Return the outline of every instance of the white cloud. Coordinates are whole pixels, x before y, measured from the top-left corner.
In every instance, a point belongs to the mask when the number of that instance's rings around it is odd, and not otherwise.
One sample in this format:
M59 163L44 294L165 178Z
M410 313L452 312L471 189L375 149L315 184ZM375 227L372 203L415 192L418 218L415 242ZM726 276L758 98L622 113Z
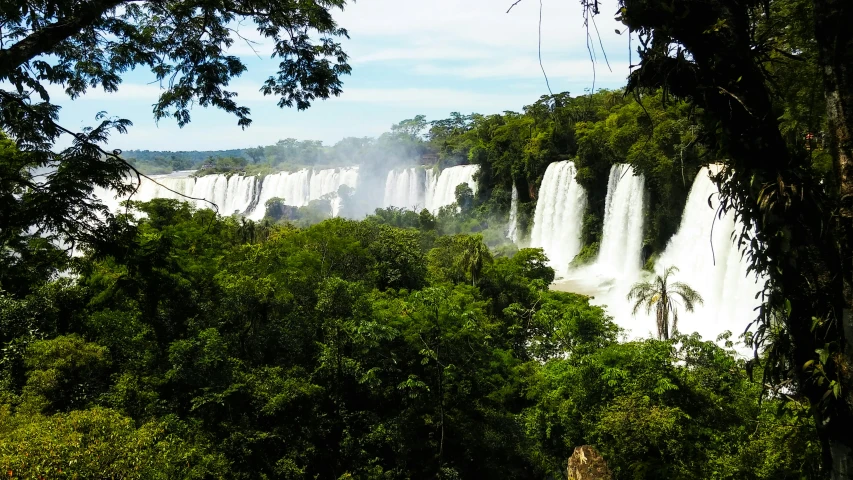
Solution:
M455 110L462 111L484 109L489 112L495 112L507 109L519 109L524 105L536 100L529 95L498 93L485 93L445 88L352 88L346 90L337 101L389 105L400 107L443 109L449 111Z
M344 93L339 97L334 97L326 101L325 105L340 102L404 107L446 109L448 111L485 109L491 111L500 111L504 108L518 109L523 105L535 101L535 96L528 94L486 93L450 88L425 88L421 87L401 88L366 88L352 87L344 89ZM93 91L81 98L81 100L102 102L107 101L127 102L131 100L146 104L153 104L161 91L157 85L137 84L123 84L118 92L110 94L99 91ZM276 97L263 95L259 90L260 86L249 82L242 81L234 84L229 89L238 93L237 102L250 105L260 103L273 104L277 101ZM70 101L65 100L59 104L69 105Z
M519 52L537 52L539 40L539 3L535 0L523 0L509 13L505 12L513 1L479 0L434 0L427 2L416 0L372 0L350 4L344 12L336 16L341 25L347 28L355 41L389 38L394 38L402 43L411 44L416 40L435 42L448 49L466 50L476 47L497 47ZM578 3L561 0L543 0L542 33L543 51L586 52L586 31L583 26L582 9ZM605 45L620 45L624 42L613 30L622 27L606 11L606 5L604 12L595 19ZM594 27L589 25L596 40ZM615 12L615 1L611 6Z
M610 68L603 62L598 62L594 64L589 60L566 60L552 61L544 60L541 68L536 58L513 58L508 60L485 63L479 63L456 67L432 63L417 65L414 70L417 74L442 76L455 75L460 77L476 79L497 78L539 78L543 76L542 67L550 78L560 78L565 81L581 82L587 81L591 84L594 73L598 82L618 83L624 81L628 73L628 63L611 63Z
M414 73L474 79L503 78L530 78L541 73L538 62L540 47L540 21L539 1L523 0L509 13L505 13L512 1L480 0L434 0L427 2L412 0L372 0L349 5L337 18L350 32L353 41L346 44L354 65L383 62L399 66L401 62L417 63ZM582 16L582 8L578 3L561 0L543 0L543 13L541 23L541 50L546 71L552 76L578 80L584 75L591 85L593 72L589 60L588 41L601 64L596 67L597 80L621 84L627 74L628 38L613 31L625 28L605 12L595 18L601 40L591 23L588 39ZM610 74L603 60L602 43L615 73ZM462 62L464 66L456 67L446 62Z

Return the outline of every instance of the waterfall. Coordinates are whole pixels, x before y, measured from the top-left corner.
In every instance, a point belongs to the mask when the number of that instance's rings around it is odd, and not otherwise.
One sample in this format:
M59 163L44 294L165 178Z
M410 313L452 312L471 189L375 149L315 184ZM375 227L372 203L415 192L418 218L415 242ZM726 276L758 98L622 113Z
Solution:
M696 305L693 313L686 312L680 301L676 307L679 313L678 330L685 333L698 332L704 339L712 340L728 329L737 338L756 315L755 309L761 302L756 296L764 286L764 279L747 274L747 260L731 238L740 233L742 225L731 212L717 219L718 191L708 174L718 172L717 167L701 169L690 190L679 228L657 260L654 275L661 275L671 265L680 269L669 278L669 282L684 282L703 296L704 305ZM642 177L635 177L616 165L610 175L602 243L596 264L575 270L558 285L558 289L591 295L593 304L606 307L616 322L633 336L656 336L654 312L647 316L642 306L636 315L632 314L633 303L625 299L635 281L654 281L654 276L639 269L639 247L642 235L641 207L634 208L641 202ZM544 202L546 185L543 181L539 202ZM621 171L617 184L614 172L617 167ZM539 222L539 204L533 234Z
M426 196L427 176L423 168L414 167L389 171L386 178L383 202L384 208L393 207L412 210L417 210L424 207Z
M510 210L508 224L507 238L511 240L512 242L517 244L519 239L518 222L518 191L514 182L512 188L512 189Z
M358 177L358 167L344 167L346 168L326 169L312 172L309 186L308 201L319 199L326 195L332 194L331 203L331 212L332 216L337 216L342 205L342 201L338 195L338 190L342 185L346 185L354 189L356 188Z
M242 214L250 210L253 202L257 197L258 186L254 177L248 177L237 175L228 176L222 175L209 175L198 178L188 176L186 172L178 172L168 175L153 175L150 179L142 177L140 187L134 195L117 198L113 192L98 187L95 191L95 196L99 199L113 211L118 211L119 203L129 198L135 201L149 201L155 198L163 198L187 201L199 208L212 208L211 201L218 206L220 215L228 216L235 213ZM190 200L183 196L192 197L200 200Z
M211 208L216 205L221 215L242 214L253 220L261 220L265 214L265 203L272 198L283 198L287 205L299 207L327 195L331 196L332 215L337 215L343 203L336 193L343 184L356 189L358 178L358 166L311 171L304 169L294 172L280 172L262 178L237 174L231 175L216 174L199 177L190 177L191 172L176 172L166 175L152 175L150 180L143 177L138 191L130 198L137 201L149 201L155 198L169 198L189 202L198 208ZM128 197L116 198L114 192L96 187L94 194L112 211L117 211L120 202Z
M539 190L530 246L543 248L557 274L566 275L569 264L581 249L581 230L583 216L587 202L586 192L575 180L576 171L574 163L570 161L562 161L549 164Z
M430 168L426 170L425 190L424 197L424 207L430 211L432 211L431 207L435 196L436 189L439 176L437 173L435 168Z
M605 204L605 212L602 237L595 268L603 275L616 278L635 278L642 267L641 261L643 234L644 200L644 178L635 174L628 164L615 164L611 168Z
M247 211L255 198L256 181L254 177L248 177L240 175L232 175L228 178L224 175L206 175L195 180L191 196L204 199L216 204L221 215L226 216L233 214L242 214ZM195 201L196 206L200 208L212 208L208 202ZM174 179L180 182L186 182L187 179Z
M430 210L433 214L437 213L442 207L456 203L455 193L456 187L463 183L467 183L470 188L476 193L477 189L477 185L473 178L475 173L479 170L479 166L475 165L461 165L442 170L434 184L434 188L432 182L428 182L430 188L426 197L426 208Z
M345 167L347 168L328 169L324 169L317 171L313 171L310 179L309 194L309 201L319 199L325 195L332 193L337 193L340 186L345 185L355 188L357 183L358 175L358 167Z
M294 172L284 172L268 175L264 178L261 184L261 190L257 206L248 216L252 220L262 220L266 211L266 202L273 198L282 198L285 204L298 207L306 205L309 201L310 189L309 178L310 180L310 171L305 169Z
M698 174L690 191L678 232L672 238L656 263L656 273L661 274L668 266L676 266L680 270L673 275L672 280L686 283L698 292L704 299L704 305L698 306L693 314L679 310L679 329L684 332L698 331L705 339L712 339L725 330L731 330L735 337L740 335L757 314L753 310L760 305L760 299L756 299L756 295L763 287L765 281L747 273L748 262L731 236L740 234L742 226L731 211L717 219L716 214L719 203L717 186L710 180L709 173L718 173L718 167L712 165L711 169L703 168Z

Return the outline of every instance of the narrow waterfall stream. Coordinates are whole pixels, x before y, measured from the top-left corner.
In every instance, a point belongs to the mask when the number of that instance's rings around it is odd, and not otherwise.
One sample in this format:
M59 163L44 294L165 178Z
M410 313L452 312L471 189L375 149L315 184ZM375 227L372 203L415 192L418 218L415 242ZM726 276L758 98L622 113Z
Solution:
M576 169L572 161L562 161L549 164L538 193L538 197L531 236L531 246L543 248L558 276L565 276L569 270L569 264L581 249L581 234L582 222L587 203L586 191L575 181Z
M635 278L642 267L641 262L643 235L644 205L644 178L635 174L628 164L615 164L611 168L605 205L603 229L599 252L595 265L601 274L616 278Z
M507 234L507 238L510 240L517 245L520 238L518 226L518 191L514 182L512 188L510 211L509 214Z

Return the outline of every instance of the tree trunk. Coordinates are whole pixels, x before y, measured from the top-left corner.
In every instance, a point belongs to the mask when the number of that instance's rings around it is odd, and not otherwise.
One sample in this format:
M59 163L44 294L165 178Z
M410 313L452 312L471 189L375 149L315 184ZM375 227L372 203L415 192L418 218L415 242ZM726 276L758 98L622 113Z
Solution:
M842 367L838 370L842 381L841 402L845 404L847 412L853 411L853 340L853 259L851 255L853 244L853 0L814 0L815 31L827 105L829 129L828 133L833 155L838 190L840 233L839 237L843 283L843 305L840 316L841 325L840 351ZM829 428L829 447L832 459L832 480L853 478L853 440L848 423L847 429L838 425Z

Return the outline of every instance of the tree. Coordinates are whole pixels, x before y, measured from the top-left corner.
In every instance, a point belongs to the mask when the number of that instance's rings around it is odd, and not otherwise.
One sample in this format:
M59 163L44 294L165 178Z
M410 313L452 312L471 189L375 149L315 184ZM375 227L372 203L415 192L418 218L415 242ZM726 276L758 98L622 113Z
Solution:
M482 235L463 235L456 237L461 246L461 253L457 260L459 265L463 268L464 271L470 273L472 285L476 285L477 278L485 265L493 261L490 251L483 241Z
M772 383L793 381L796 389L814 405L814 419L823 446L822 465L832 479L853 478L853 403L853 260L849 253L853 240L853 175L851 171L851 130L853 126L853 75L848 75L853 55L853 34L848 27L853 19L853 4L839 0L691 0L673 3L667 0L618 0L617 18L628 27L628 33L639 36L639 66L629 75L628 90L640 98L642 92L663 88L670 95L689 100L701 107L708 142L718 147L727 167L719 177L722 211L734 211L745 227L736 240L748 253L753 270L770 278L762 297L765 302L753 324L755 362L766 349L765 380ZM834 174L823 180L814 167L811 151L786 140L780 127L781 97L777 80L788 63L812 62L823 78ZM799 30L789 27L802 24L802 17L813 26L800 46L784 42ZM586 18L601 12L599 0L582 1Z
M466 182L461 184L457 185L454 192L457 204L462 212L463 213L468 213L473 208L474 194L470 187Z
M149 67L163 89L153 109L155 119L174 118L181 127L190 122L190 106L217 107L236 116L238 125L244 128L251 124L250 110L237 102L237 93L227 88L231 80L247 71L243 61L227 52L239 35L232 26L241 22L254 23L260 35L274 44L273 56L280 59L278 70L259 87L263 94L278 97L278 106L305 109L315 100L341 94L341 77L350 72L347 56L336 39L348 35L333 19L329 10L343 8L346 0L312 0L290 3L267 0L183 1L73 0L44 2L26 1L7 5L0 9L0 22L3 26L3 43L0 54L0 123L28 158L11 181L20 193L15 202L0 207L0 217L13 217L4 226L37 225L42 231L72 238L86 237L100 223L96 204L89 198L95 186L110 188L124 194L132 190L126 174L141 175L119 156L120 151L105 151L103 146L112 133L125 133L130 126L130 121L100 113L95 126L76 132L57 123L58 106L53 103L47 86L59 85L72 100L97 87L113 93L120 88L122 74L139 66ZM58 153L52 150L61 135L72 135L72 145ZM32 170L52 166L44 181L34 179Z
M255 147L246 149L246 154L251 158L253 163L262 163L265 159L265 152L262 146Z
M657 275L653 282L644 281L634 284L627 296L628 300L636 299L632 312L635 316L641 307L645 307L646 313L650 314L653 308L656 314L658 337L663 340L668 340L671 333L677 333L678 314L677 307L680 298L684 308L688 312L693 312L696 305L701 305L703 300L700 294L686 284L681 282L669 283L669 278L672 273L677 272L678 268L674 266L669 266L662 275ZM669 317L672 313L672 322L670 327Z

